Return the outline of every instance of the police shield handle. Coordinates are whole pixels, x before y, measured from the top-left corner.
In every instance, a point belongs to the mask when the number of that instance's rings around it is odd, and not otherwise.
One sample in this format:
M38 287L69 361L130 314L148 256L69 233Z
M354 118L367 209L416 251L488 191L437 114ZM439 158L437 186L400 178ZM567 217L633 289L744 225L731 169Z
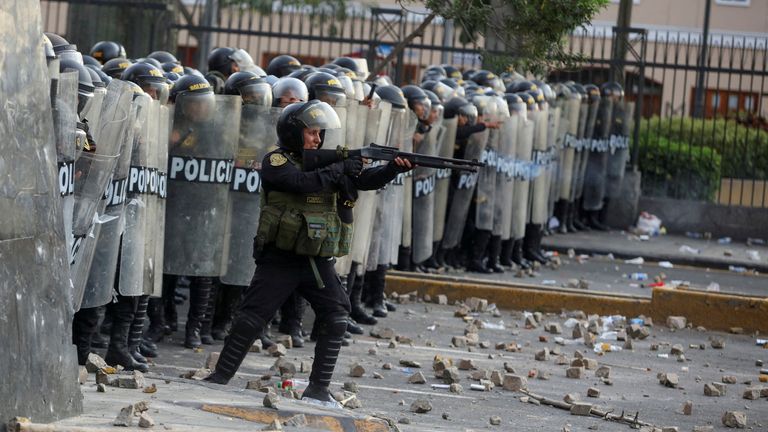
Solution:
M415 153L403 152L394 147L382 146L371 143L368 147L352 150L340 147L334 150L304 150L304 171L311 171L350 158L363 158L373 160L392 161L398 157L410 161L412 165L429 168L458 170L476 172L478 168L484 167L485 163L474 160L467 160L424 155Z

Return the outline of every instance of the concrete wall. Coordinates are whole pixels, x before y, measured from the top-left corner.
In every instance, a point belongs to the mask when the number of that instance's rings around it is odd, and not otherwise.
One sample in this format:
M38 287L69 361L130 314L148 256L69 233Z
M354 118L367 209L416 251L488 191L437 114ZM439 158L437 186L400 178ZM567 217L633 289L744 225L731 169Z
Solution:
M0 107L0 209L0 425L15 416L28 417L39 423L79 414L82 410L82 397L77 380L77 366L75 350L71 342L72 294L57 177L57 162L50 102L49 84L42 42L39 0L2 0L0 4Z
M696 201L677 200L665 198L641 197L639 203L639 210L654 214L660 218L663 224L670 233L683 233L687 231L702 232L710 232L716 237L729 236L737 240L742 240L748 237L768 239L768 227L766 223L768 219L768 209L733 206L724 206L711 203Z

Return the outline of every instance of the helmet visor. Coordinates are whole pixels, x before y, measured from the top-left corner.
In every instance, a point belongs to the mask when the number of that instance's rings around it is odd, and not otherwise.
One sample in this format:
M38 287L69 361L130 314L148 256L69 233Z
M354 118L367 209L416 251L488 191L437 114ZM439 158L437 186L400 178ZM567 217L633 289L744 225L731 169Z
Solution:
M476 123L478 116L478 110L476 106L471 104L466 104L458 109L458 114L467 117L468 121L468 124L473 125Z
M339 107L346 106L347 96L343 89L335 87L318 86L315 90L315 99L319 100L328 104L334 107Z
M272 105L272 88L267 82L263 82L261 83L248 84L239 88L239 92L242 97L244 104L251 104L268 107Z
M176 97L176 109L181 111L186 119L196 122L205 122L212 119L215 109L215 95L211 92L201 93L187 92L183 92Z
M322 101L318 103L311 103L307 105L295 114L295 118L306 128L315 128L323 130L332 129L339 129L341 126L340 120L334 109L327 103Z
M428 98L424 97L412 101L411 108L420 120L428 120L431 109L431 102Z

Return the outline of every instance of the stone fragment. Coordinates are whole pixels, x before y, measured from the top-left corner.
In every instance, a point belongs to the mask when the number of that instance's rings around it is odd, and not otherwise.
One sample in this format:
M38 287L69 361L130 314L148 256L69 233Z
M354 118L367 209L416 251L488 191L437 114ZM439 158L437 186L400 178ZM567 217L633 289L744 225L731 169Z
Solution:
M116 426L130 427L132 425L134 414L134 405L129 405L122 408L120 412L116 418L113 422L113 425Z
M595 377L602 378L610 378L611 371L611 367L609 366L600 366L595 372Z
M504 362L503 365L504 370L508 373L514 374L516 373L515 370L512 365L507 362Z
M726 411L722 417L722 422L726 427L733 428L746 428L747 424L747 418L746 413L739 411Z
M275 343L276 342L283 345L286 349L292 349L293 347L293 343L292 345L293 340L291 336L289 335L280 335L275 339Z
M569 364L569 360L567 356L562 354L560 355L558 355L555 359L555 364L558 365L565 365Z
M154 421L149 415L147 412L142 412L139 418L138 426L142 428L150 428L156 425Z
M102 357L94 353L90 353L87 358L86 362L85 367L88 373L94 373L108 366Z
M423 373L419 371L413 374L409 377L408 382L412 384L424 384L426 383L426 379L423 374Z
M393 367L394 366L390 363L385 363L382 365L382 369L387 370L391 370Z
M399 424L411 424L410 419L403 417L404 418L400 418L398 421Z
M357 383L356 382L348 381L349 382L344 382L343 387L344 391L353 392L351 393L356 393L359 391L359 387Z
M373 378L376 379L383 379L383 375L377 372L373 372L372 375Z
M283 422L284 426L287 426L301 428L308 426L308 422L305 414L296 414Z
M449 387L449 391L452 393L459 394L463 392L463 388L460 384L456 383L452 383Z
M106 384L102 383L98 383L97 386L97 392L101 392L102 393L106 392Z
M562 334L562 328L560 324L558 323L548 323L546 326L546 331L552 334Z
M685 317L679 316L669 316L667 319L667 326L672 329L683 329L685 328L687 324L687 320Z
M744 329L741 327L732 327L729 329L730 333L739 335L744 333Z
M477 346L479 343L479 334L474 333L476 334L469 334L465 336L466 340L466 344L469 346Z
M435 297L435 302L439 305L446 305L448 304L448 300L446 295L440 294Z
M462 318L467 316L473 311L466 305L460 305L454 312L454 316L457 317Z
M501 417L497 416L491 416L489 420L490 424L495 426L500 425L502 421Z
M467 337L465 336L456 336L452 337L452 345L457 348L462 348L467 346Z
M599 365L596 359L583 358L582 361L583 366L588 370L595 370L597 369Z
M721 380L723 383L730 384L736 384L737 382L737 377L730 375L724 375Z
M398 343L394 340L391 340L389 343L388 348L391 349L396 349L398 347Z
M451 384L456 383L460 381L460 377L459 373L458 368L454 367L450 367L443 370L442 377L443 381L447 384Z
M710 383L706 383L704 387L704 395L707 396L713 397L717 397L721 396L719 389Z
M511 391L519 391L527 388L527 378L518 375L510 374L505 374L503 378L502 386L504 390Z
M761 396L761 388L752 387L748 387L743 393L743 399L754 400L758 400Z
M281 376L286 375L290 375L292 376L296 374L297 370L296 366L294 363L287 360L281 357L276 360L271 369L277 371Z
M486 340L487 341L482 341L479 343L479 347L481 348L486 349L490 348L491 344L491 342Z
M526 316L525 321L525 328L530 328L528 329L536 328L538 327L538 323L534 317L532 316Z
M692 415L693 409L693 402L689 400L687 400L683 405L682 411L684 415L688 415L688 416Z
M659 376L659 383L667 387L676 388L679 384L679 378L677 374L673 373L660 373Z
M599 398L600 394L600 390L594 387L590 387L589 389L588 387L587 396L590 397L595 398Z
M684 349L682 345L680 344L673 344L670 350L670 354L673 355L680 355L684 354Z
M143 388L145 384L144 376L141 372L137 371L133 371L130 376L122 376L118 377L117 383L119 388L136 389Z
M490 372L487 370L476 370L471 372L471 379L472 379L476 381L485 380L489 380L490 378Z
M246 384L246 389L251 390L255 390L264 392L268 392L272 387L268 381L259 379L255 380L249 380Z
M575 402L571 405L570 412L572 415L583 416L589 416L592 408L592 404L581 402Z
M349 373L349 377L361 377L363 376L365 372L365 368L361 365L358 363L356 363L351 366Z
M400 365L408 367L417 368L421 368L421 364L418 362L413 360L405 359L401 359L399 362Z
M578 367L571 367L566 370L566 377L569 378L579 379L583 377L585 372L585 368L580 366Z
M725 344L725 340L723 338L719 337L711 337L710 339L710 343L713 349L723 349Z
M414 413L426 413L432 410L432 405L428 400L424 399L418 399L412 403L410 407L410 411Z
M661 430L661 432L679 432L679 428L677 427L663 427Z
M472 370L476 369L476 365L475 365L473 360L469 359L460 359L458 365L458 369L461 370Z
M540 361L548 361L550 357L549 354L549 350L546 348L535 353L535 360Z
M495 370L491 372L490 376L490 380L493 384L497 386L501 386L503 381L503 377L500 371L496 370Z
M644 326L637 324L631 324L628 333L630 337L634 339L638 339L642 340L647 338L650 334L649 330Z
M488 305L488 300L475 297L471 298L467 299L466 303L469 308L474 312L486 312Z
M85 384L87 380L88 376L88 372L85 366L79 366L78 369L78 383L81 385Z
M578 339L583 338L585 332L584 329L581 324L576 324L578 325L575 325L572 331L572 339Z
M623 346L623 349L629 351L634 350L634 346L633 339L628 337L625 342Z
M263 400L263 406L267 408L271 408L276 409L278 408L279 396L276 394L271 392L266 394Z
M249 352L260 353L262 352L263 348L261 340L257 338L253 344L249 349Z
M270 355L274 357L278 357L283 356L287 354L287 350L285 346L281 343L275 343L275 344L269 347L267 351Z
M578 393L569 393L565 395L563 399L565 403L572 404L575 402L580 400L580 397Z
M308 361L301 361L300 364L299 369L300 367L300 373L310 373L312 369L312 362Z
M715 382L710 383L716 388L717 388L720 393L721 397L722 396L726 395L727 389L727 385L724 385L726 384Z

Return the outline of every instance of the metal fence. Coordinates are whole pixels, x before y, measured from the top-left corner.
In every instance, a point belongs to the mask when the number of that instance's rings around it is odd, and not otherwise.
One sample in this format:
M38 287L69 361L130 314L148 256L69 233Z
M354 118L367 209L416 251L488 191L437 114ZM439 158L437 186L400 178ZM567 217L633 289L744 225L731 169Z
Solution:
M726 205L768 207L768 128L766 120L767 36L710 35L705 46L700 34L639 29L598 28L588 27L574 32L568 45L570 51L583 57L575 66L550 73L550 81L571 79L579 82L599 84L615 78L624 84L627 98L637 103L631 164L641 170L644 195L709 201ZM153 41L172 40L177 55L186 65L201 66L210 47L235 46L246 49L261 66L280 53L290 53L305 63L319 66L340 55L367 57L371 66L388 55L396 43L420 25L427 11L365 7L349 3L343 8L326 5L297 7L261 0L164 0L42 0L45 30L68 35L67 27L74 24L66 9L71 5L94 7L113 12L156 10L167 19L147 18L152 26L143 28L153 36L134 44L139 52L128 52L135 57L151 52ZM451 22L437 18L385 71L401 85L419 80L422 70L430 64L449 63L463 69L480 67L482 62L477 49L484 42L466 43ZM110 35L94 23L91 43Z

